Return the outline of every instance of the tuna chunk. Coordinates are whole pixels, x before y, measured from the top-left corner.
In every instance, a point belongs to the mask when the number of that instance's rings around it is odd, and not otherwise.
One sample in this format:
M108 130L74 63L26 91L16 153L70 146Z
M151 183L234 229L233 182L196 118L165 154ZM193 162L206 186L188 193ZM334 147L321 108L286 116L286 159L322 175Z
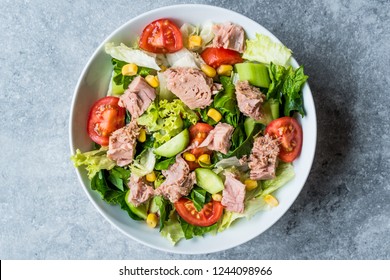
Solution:
M124 107L129 111L133 119L137 118L143 114L149 106L154 99L156 98L155 89L150 86L141 76L137 76L130 84L129 87L120 98L120 101L118 102L119 106Z
M275 178L275 173L278 161L277 157L279 153L279 143L277 139L273 139L268 135L256 137L248 162L249 161L248 165L250 169L250 179L257 180L265 180Z
M192 68L170 68L164 72L167 79L167 88L178 97L191 109L204 108L211 104L212 100L212 93L211 89L213 85L213 80L205 75L202 71Z
M224 123L218 123L213 130L211 130L207 137L205 139L199 146L200 147L207 147L209 150L218 151L224 154L227 154L231 145L231 144L230 140L234 129L231 125Z
M113 132L109 138L109 149L107 153L108 157L116 162L118 166L124 166L129 164L132 162L135 152L136 140L139 134L139 128L137 124L136 120L132 120L129 124Z
M136 207L148 200L149 198L153 196L154 192L154 191L153 187L147 184L144 178L145 177L138 177L132 174L128 183L128 186L130 190L129 200Z
M244 209L245 187L245 185L240 181L230 172L225 172L226 179L224 183L225 187L222 193L222 202L221 200L222 205L226 207L226 210L233 212L243 213Z
M236 92L237 101L239 109L243 114L256 120L260 120L263 116L262 105L265 100L265 95L261 93L259 89L250 85L248 81L238 81L235 86Z
M178 155L174 164L170 166L168 170L163 170L162 173L167 179L155 190L155 195L161 195L168 199L173 203L177 202L182 196L188 195L196 181L195 172L190 173L190 169L188 165L184 159L179 155Z
M227 22L223 24L217 24L213 26L213 31L215 35L212 45L214 47L222 47L222 48L234 50L238 52L243 53L245 44L244 34L244 30L241 26L234 24L230 22Z

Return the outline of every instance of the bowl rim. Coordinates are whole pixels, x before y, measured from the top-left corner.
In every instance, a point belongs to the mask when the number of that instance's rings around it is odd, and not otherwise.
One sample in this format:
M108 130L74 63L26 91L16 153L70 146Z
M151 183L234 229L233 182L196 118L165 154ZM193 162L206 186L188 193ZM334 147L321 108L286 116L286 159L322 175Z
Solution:
M226 246L220 249L204 250L199 250L195 252L189 251L180 251L174 249L178 246L171 246L171 249L167 248L162 248L152 243L147 242L130 234L116 224L100 207L94 200L84 184L83 179L78 168L75 168L78 179L89 200L103 217L116 229L132 239L148 247L158 250L171 253L191 255L221 252L241 245L260 235L270 228L285 215L297 198L306 183L312 167L315 155L317 142L317 118L314 100L312 100L313 108L312 107L313 114L312 118L314 118L313 123L314 127L313 136L314 142L313 147L309 154L310 155L310 159L308 171L304 177L303 183L299 190L293 198L289 200L284 210L279 217L269 224L269 226L261 231L251 235L244 241ZM69 135L69 141L71 156L75 153L76 149L73 142L73 121L75 112L74 110L79 89L82 82L93 61L107 42L114 36L128 25L142 18L148 17L154 14L180 8L193 8L191 7L202 8L227 13L233 14L236 16L244 18L253 24L260 26L272 35L272 40L282 43L277 37L261 24L244 15L232 10L222 7L204 4L177 4L175 5L165 6L150 10L129 19L114 30L102 41L89 58L82 71L79 77L73 93L71 104L69 119L69 127L68 131ZM300 66L293 56L290 58L291 64L294 68ZM312 98L312 92L308 83L306 82L304 87L308 90Z

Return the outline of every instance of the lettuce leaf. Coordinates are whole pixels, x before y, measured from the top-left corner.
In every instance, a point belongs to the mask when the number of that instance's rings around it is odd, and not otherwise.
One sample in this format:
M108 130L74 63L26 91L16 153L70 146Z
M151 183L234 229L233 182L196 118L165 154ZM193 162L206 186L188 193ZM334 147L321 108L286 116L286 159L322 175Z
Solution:
M292 51L280 43L274 42L271 39L271 38L265 35L257 33L255 39L250 39L246 40L246 49L243 55L243 58L252 61L256 61L261 62L269 65L271 61L277 64L282 66L286 66L292 54Z
M205 233L212 232L216 233L217 229L217 223L210 226L205 227L195 226L188 223L181 218L179 218L180 223L182 231L183 231L185 239L191 239L195 236L203 236Z
M167 239L174 245L179 241L184 238L184 233L175 210L172 210L167 221L165 221L164 226L161 231L161 235Z
M105 44L105 52L115 59L129 63L133 63L139 66L150 68L157 70L161 69L156 62L156 58L155 54L147 53L141 50L133 49L128 47L122 43L118 46L115 46L114 42L110 42Z
M164 100L160 100L158 104L152 103L147 110L142 116L137 119L138 124L146 126L147 130L153 133L153 137L155 140L155 147L157 147L168 141L173 137L182 131L185 124L184 120L187 120L190 124L194 124L198 121L198 117L195 112L191 110L179 99L175 99L172 101Z
M223 215L222 220L218 228L219 233L220 232L230 227L233 222L238 219L244 217L249 220L251 218L257 213L261 211L265 211L270 209L270 206L264 201L264 196L272 193L283 186L295 176L293 167L291 163L285 163L281 162L278 167L276 171L276 178L271 180L266 180L262 182L263 191L262 189L256 189L256 192L247 194L244 203L245 210L243 213L239 213L227 211L225 211Z
M275 64L271 62L269 69L269 73L271 81L271 83L267 93L267 99L269 100L273 99L277 100L282 104L283 112L284 116L291 116L292 112L299 112L303 117L305 114L303 104L303 99L301 91L304 84L308 78L304 73L303 65L294 70L291 66L287 68Z
M85 164L88 174L88 178L91 180L100 170L104 169L109 170L115 167L116 163L112 160L107 157L107 153L108 147L101 147L99 150L95 150L83 153L77 148L76 153L70 157L73 162L75 167L79 167Z

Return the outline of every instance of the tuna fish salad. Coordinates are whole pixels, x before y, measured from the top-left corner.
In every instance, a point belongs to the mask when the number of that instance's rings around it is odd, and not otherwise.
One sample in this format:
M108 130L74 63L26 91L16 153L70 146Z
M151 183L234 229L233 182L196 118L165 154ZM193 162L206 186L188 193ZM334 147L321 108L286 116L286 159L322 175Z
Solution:
M104 201L125 210L131 219L144 223L175 244L182 239L189 239L211 233L215 234L233 226L236 220L244 217L248 219L260 211L270 210L279 205L277 191L294 177L293 161L300 156L303 141L302 129L296 116L305 116L302 94L302 88L308 77L304 74L302 66L295 69L290 65L291 50L260 33L249 39L242 27L232 22L215 23L207 22L197 25L186 23L180 26L169 19L159 19L146 26L136 42L106 43L105 50L112 62L112 76L107 78L107 95L93 103L86 124L88 134L94 144L90 151L77 151L71 158L76 167L84 166L88 174L91 189L99 193Z

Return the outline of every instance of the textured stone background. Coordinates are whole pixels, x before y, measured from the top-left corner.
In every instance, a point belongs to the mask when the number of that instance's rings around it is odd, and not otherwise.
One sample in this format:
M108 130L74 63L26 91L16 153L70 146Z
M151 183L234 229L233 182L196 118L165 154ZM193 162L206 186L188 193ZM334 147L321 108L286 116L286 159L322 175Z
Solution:
M389 1L195 1L229 8L243 14L262 24L293 50L297 61L305 66L318 111L318 146L313 168L303 191L290 210L269 230L246 244L220 253L196 256L181 256L157 251L136 243L115 229L97 212L80 187L69 159L68 124L71 99L78 77L91 54L104 38L119 26L134 16L161 6L182 3L186 1L57 1L40 0L22 1L1 0L0 19L0 96L1 124L0 145L1 149L0 178L0 259L250 259L390 259L390 142L389 138L390 72L390 6Z

